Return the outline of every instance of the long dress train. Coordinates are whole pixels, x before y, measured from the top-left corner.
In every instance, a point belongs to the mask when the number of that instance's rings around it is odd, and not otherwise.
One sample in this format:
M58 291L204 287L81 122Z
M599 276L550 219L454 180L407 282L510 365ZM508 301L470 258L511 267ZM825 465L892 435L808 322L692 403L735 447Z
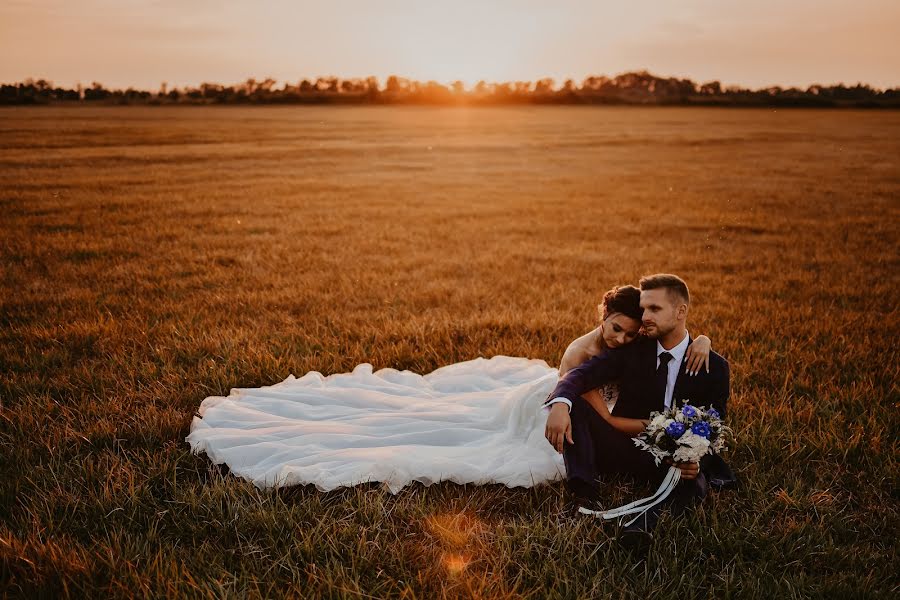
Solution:
M370 364L361 364L351 372L324 377L317 371L267 387L233 389L228 397L208 397L202 402L186 439L195 453L205 452L215 464L226 463L233 473L263 487L311 484L324 491L365 482L382 482L394 494L414 480L427 485L439 481L480 484L495 483L525 487L565 477L563 461L543 436L547 413L540 407L557 382L558 372L542 360L497 356L452 364L423 375L388 368L374 372Z

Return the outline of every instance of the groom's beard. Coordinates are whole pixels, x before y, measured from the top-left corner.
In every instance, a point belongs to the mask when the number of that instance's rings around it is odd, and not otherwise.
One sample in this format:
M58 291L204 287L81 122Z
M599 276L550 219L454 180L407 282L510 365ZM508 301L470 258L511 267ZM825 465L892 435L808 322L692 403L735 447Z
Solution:
M646 325L643 326L643 331L645 335L651 339L657 339L662 337L666 335L675 329L674 326L668 329L664 330L655 324L650 326Z

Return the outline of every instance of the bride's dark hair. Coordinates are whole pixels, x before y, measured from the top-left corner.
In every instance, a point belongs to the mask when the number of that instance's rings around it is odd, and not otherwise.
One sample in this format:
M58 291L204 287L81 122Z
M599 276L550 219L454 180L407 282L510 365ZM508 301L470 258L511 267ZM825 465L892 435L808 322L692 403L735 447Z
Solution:
M604 294L602 303L599 307L601 316L603 319L607 318L610 314L621 313L633 319L640 321L642 320L643 309L640 306L640 290L634 286L628 285L615 287Z

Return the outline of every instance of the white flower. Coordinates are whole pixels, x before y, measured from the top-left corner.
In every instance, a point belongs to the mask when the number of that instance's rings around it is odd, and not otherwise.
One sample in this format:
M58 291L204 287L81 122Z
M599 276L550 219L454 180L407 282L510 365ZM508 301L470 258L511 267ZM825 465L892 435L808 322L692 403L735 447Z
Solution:
M664 429L666 425L666 418L663 414L658 414L651 420L649 426L655 430L660 428Z
M679 447L675 451L673 457L676 462L698 462L709 450L709 440L701 436L697 436L690 431L686 431L678 440Z

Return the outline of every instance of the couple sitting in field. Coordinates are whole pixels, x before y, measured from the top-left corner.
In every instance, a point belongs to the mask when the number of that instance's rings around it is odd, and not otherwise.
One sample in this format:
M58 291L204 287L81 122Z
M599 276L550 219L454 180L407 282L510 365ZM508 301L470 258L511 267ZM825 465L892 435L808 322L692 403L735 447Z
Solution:
M604 299L602 324L596 331L572 343L565 353L560 370L561 377L545 404L550 407L545 430L547 441L564 456L568 489L576 496L581 514L601 514L604 510L598 490L598 479L611 474L628 474L659 483L669 466L656 464L653 455L636 447L631 438L644 430L651 412L678 405L687 399L697 406L713 407L725 418L729 391L729 365L720 355L709 351L709 342L692 341L686 327L690 298L686 283L675 275L660 274L641 278L639 290L629 285L609 291ZM718 456L707 456L701 463L679 463L680 482L666 503L677 512L706 496L709 478L718 486L728 485L734 482L733 474ZM661 504L648 511L622 531L627 543L642 544L646 542L662 508Z
M631 286L614 288L604 297L601 326L569 345L559 371L541 360L503 356L476 359L444 366L426 375L386 368L376 371L366 362L349 372L324 377L316 371L266 387L233 389L230 396L212 396L202 402L187 439L196 453L205 451L211 459L261 487L312 484L323 490L367 482L381 482L394 494L412 481L530 486L564 477L583 514L601 511L598 479L609 474L630 474L656 482L667 468L655 465L652 455L636 448L631 437L642 431L651 412L688 398L695 405L714 406L724 417L729 390L727 361L711 352L708 337L692 341L685 328L690 298L684 281L669 274L642 278L640 290ZM682 478L668 504L678 510L706 494L707 482L730 478L730 470L713 455L701 464L679 464ZM658 506L626 529L634 539L645 541L659 513Z

